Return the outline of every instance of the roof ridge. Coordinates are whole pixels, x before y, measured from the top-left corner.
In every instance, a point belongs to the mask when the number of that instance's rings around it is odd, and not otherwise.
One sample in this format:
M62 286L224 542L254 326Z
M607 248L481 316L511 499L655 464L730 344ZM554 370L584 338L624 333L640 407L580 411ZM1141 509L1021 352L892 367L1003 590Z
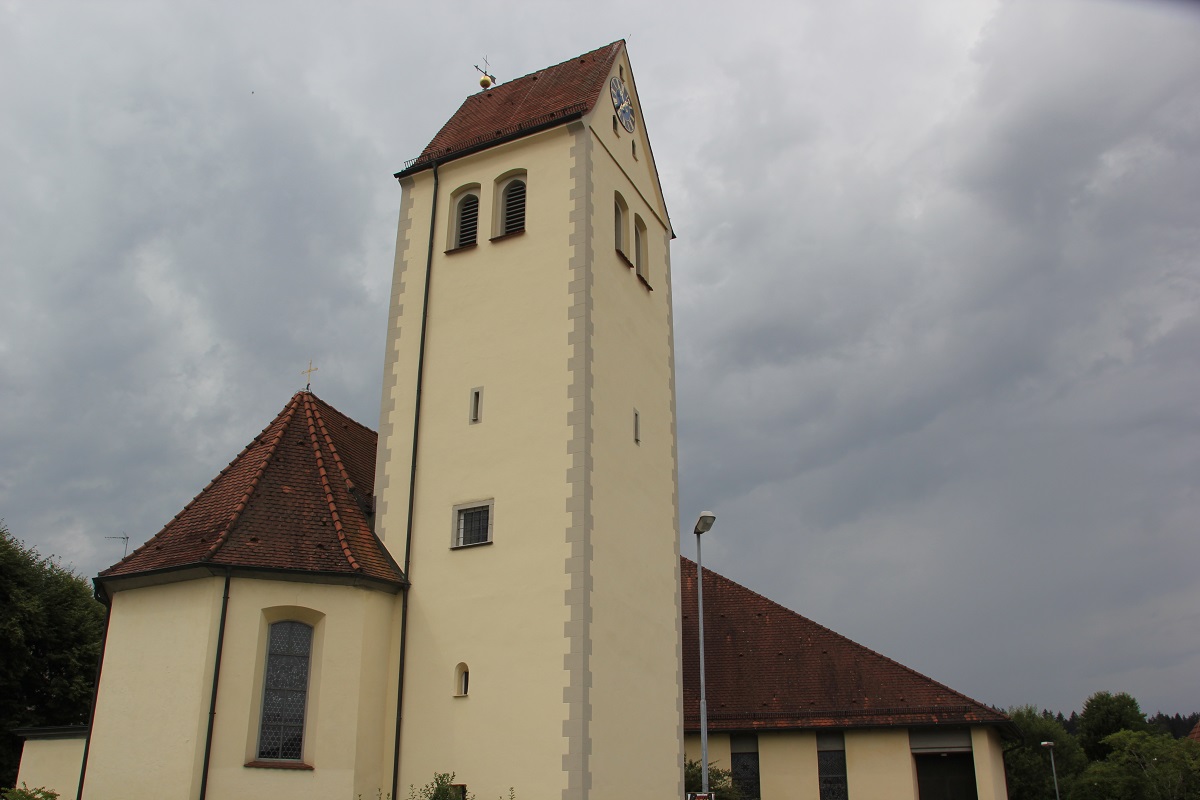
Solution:
M347 491L353 495L357 493L357 488L352 480L341 459L336 446L325 425L323 417L318 406L313 402L313 412L316 419L319 430L329 448L335 464L343 478L346 484ZM316 400L315 396L311 399Z
M247 487L231 512L227 522L205 554L201 556L200 561L210 561L227 541L233 527L246 507L255 489L258 485L283 436L294 413L300 395L297 393L285 409L275 420L281 422L274 437L267 445L266 451Z
M997 713L993 708L953 689L945 684L895 660L879 652L821 624L802 614L723 575L707 568L702 568L706 572L731 584L748 593L753 595L791 615L802 619L816 627L865 651L917 677L927 681L966 701L974 707L987 709L991 713ZM693 565L696 563L681 555L682 559Z
M313 417L319 413L310 397L306 396L304 400L306 417L321 485L324 491L329 511L339 543L349 565L356 571L361 572L362 567L355 558L344 531L341 519L329 480L317 434L317 428Z

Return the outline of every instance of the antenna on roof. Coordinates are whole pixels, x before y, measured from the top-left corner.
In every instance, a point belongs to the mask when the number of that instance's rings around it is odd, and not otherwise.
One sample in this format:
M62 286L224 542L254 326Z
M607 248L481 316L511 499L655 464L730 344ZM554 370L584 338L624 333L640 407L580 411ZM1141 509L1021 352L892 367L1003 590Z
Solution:
M124 544L124 549L123 558L127 556L128 550L128 546L129 536L124 534L119 536L105 536L104 539L118 539L123 540Z
M484 63L484 67L480 68L478 65L474 65L476 70L482 74L479 80L481 87L485 90L489 88L497 82L496 77L489 72L490 66L485 54Z
M309 393L311 384L311 373L316 371L320 368L312 367L312 361L310 358L309 362L308 369L299 373L306 376L306 384L305 391Z

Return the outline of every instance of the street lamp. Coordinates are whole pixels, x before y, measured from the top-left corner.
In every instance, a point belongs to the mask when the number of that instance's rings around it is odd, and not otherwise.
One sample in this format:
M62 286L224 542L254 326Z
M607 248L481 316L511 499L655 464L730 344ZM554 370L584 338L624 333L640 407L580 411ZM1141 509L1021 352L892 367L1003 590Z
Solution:
M702 792L707 795L709 791L709 771L705 671L704 640L704 623L701 542L701 536L712 528L716 517L712 512L706 511L699 516L694 529L697 547L697 587L698 609L698 625L700 680L700 717L702 756Z
M1056 800L1059 800L1059 790L1056 771L1056 767L1054 757L1054 747L1055 743L1052 741L1041 741L1041 746L1048 749L1050 753L1052 769L1052 773L1054 781Z

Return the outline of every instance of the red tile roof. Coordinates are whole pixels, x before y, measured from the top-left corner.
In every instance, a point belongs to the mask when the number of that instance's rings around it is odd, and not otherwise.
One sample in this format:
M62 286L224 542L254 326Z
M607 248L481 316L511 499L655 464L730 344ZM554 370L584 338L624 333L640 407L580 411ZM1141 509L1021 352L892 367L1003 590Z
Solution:
M396 177L402 177L479 149L493 145L499 141L516 138L578 118L592 109L603 91L613 63L625 45L621 40L593 51L469 96L417 158L410 161Z
M744 731L778 729L914 726L941 724L1010 724L1003 714L842 636L706 568L704 581L706 684L709 731ZM696 582L696 564L684 558L682 562L683 665L685 728L691 732L699 731L699 685Z
M1198 721L1188 734L1187 738L1195 740L1200 741L1200 721Z
M354 577L401 587L407 581L374 532L370 522L377 434L349 418L309 392L298 392L268 426L177 515L159 533L115 565L101 572L96 581L101 585L123 578L200 566L237 568Z

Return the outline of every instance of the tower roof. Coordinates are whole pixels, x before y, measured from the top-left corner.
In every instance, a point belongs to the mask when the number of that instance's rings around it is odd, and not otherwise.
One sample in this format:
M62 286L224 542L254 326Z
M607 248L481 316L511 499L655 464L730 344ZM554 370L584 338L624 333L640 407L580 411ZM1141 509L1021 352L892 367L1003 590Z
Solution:
M983 724L1010 725L1007 716L818 624L706 568L704 592L707 703L709 730L719 731ZM682 558L683 663L685 730L699 731L698 635L695 562Z
M614 62L625 45L622 39L601 48L478 93L467 98L418 157L407 163L402 171L396 174L397 178L429 168L435 162L443 162L508 139L516 138L581 117L595 106Z
M362 580L399 587L407 581L370 526L377 435L307 391L297 393L269 425L178 514L151 539L97 577L98 587L122 579L174 573L192 567L227 568Z

